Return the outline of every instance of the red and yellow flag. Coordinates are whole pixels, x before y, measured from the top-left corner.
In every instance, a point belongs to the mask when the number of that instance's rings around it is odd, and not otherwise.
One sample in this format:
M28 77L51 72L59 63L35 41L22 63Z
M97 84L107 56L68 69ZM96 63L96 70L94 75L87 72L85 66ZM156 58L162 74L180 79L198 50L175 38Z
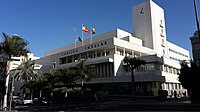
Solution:
M87 32L89 34L90 34L90 30L88 29L83 25L82 26L82 31Z

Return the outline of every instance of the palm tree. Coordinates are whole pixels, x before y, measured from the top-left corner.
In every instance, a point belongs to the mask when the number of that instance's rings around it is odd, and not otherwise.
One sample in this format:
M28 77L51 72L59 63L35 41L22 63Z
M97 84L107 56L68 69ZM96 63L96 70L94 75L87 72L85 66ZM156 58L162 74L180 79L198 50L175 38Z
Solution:
M33 91L35 87L35 81L33 80L31 80L26 83L28 84L24 84L20 89L22 89L26 87L27 88L29 88L30 92L30 98L32 101L33 97Z
M47 78L44 76L40 76L36 78L35 83L35 89L39 90L39 97L42 97L42 93L43 89L45 89L47 86Z
M39 70L35 69L34 68L35 61L30 59L26 59L22 60L22 61L21 65L18 66L16 70L15 68L13 75L15 80L18 81L22 82L24 84L23 87L23 96L25 99L27 85L29 81L34 80L35 80L38 75L41 75L41 72Z
M125 64L126 62L128 66L131 70L131 88L132 96L135 97L135 81L134 74L134 70L140 66L145 64L146 62L143 60L137 57L131 57L125 56L124 61Z
M52 98L54 89L55 87L54 88L55 84L55 83L59 82L59 78L57 72L52 70L50 70L50 73L46 74L45 75L47 82L47 86L50 90L51 94L51 98Z
M4 86L3 87L3 93L1 94L4 94L4 101L3 106L4 110L7 110L7 100L8 86L8 82L9 78L8 76L9 64L11 60L11 57L16 56L20 56L25 55L30 51L27 48L28 42L23 39L18 35L15 35L11 36L11 37L4 33L2 33L3 35L3 39L0 43L0 60L2 64L3 62L3 70L4 68L3 72L5 73L1 74L1 78L3 78L3 85L6 85Z
M66 68L66 69L57 70L59 77L59 81L64 84L64 87L62 87L56 90L61 90L61 92L65 92L65 99L67 96L68 92L74 91L73 90L72 86L71 88L70 86L74 85L76 80L77 80L78 77L76 75L74 70Z
M27 85L28 89L29 88L32 95L31 96L31 101L33 97L33 92L35 91L39 91L39 97L42 97L42 91L45 87L46 89L47 83L47 78L43 75L38 76L35 80L30 80Z
M85 64L85 60L81 60L79 64L77 65L76 69L76 73L79 78L81 81L81 86L83 90L84 79L85 81L89 81L91 78L91 77L95 75L92 71L92 69L91 71L92 67L88 65Z

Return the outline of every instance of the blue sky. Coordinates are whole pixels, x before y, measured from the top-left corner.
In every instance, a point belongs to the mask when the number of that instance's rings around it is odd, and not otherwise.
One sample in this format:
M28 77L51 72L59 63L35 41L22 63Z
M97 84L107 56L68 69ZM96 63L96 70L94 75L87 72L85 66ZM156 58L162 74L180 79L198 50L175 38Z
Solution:
M43 57L45 52L57 48L73 43L75 39L75 34L81 35L81 26L83 23L87 27L95 27L96 31L96 35L118 28L122 29L129 32L132 32L132 16L131 12L132 6L136 5L147 0L0 0L0 32L4 32L9 35L15 34L19 35L30 43L28 47L32 53L33 53L37 56ZM180 46L190 51L191 55L191 46L190 42L189 37L191 37L196 29L196 23L194 11L193 0L152 0L160 6L165 10L165 16L167 35L167 40ZM200 0L197 0L198 9L200 7ZM85 38L87 34L85 34L84 37Z

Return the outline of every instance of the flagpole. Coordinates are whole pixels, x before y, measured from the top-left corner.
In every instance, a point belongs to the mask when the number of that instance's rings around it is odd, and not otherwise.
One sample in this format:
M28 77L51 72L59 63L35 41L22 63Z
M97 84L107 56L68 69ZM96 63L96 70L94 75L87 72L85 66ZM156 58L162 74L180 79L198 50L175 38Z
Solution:
M90 34L90 44L92 44L92 31Z
M76 43L77 39L77 35L76 33L75 40L75 49L76 47Z
M82 33L82 47L83 45L83 28L82 30L83 26L83 23L82 25L82 29L81 27Z

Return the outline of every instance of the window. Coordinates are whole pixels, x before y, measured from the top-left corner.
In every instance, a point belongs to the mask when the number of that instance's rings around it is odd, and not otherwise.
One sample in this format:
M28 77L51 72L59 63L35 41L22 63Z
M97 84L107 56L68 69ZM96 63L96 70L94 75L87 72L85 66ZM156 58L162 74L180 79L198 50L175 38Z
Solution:
M72 57L68 57L68 63L71 63L72 61Z
M92 55L91 54L87 57L92 58Z
M175 89L179 89L178 86L178 84L175 84Z
M123 55L123 51L120 51L120 55L124 56Z
M173 68L169 67L169 73L172 73L172 69Z
M175 84L171 83L172 91L174 89L174 85Z
M105 56L105 52L102 52L102 56Z
M107 50L106 55L109 55L111 53L108 51Z
M168 69L166 65L164 65L164 72L168 72Z
M163 22L164 21L160 20L160 27L163 28Z
M102 54L98 52L97 55L97 57L100 57L101 55Z
M20 59L12 59L15 61L20 61Z
M165 55L165 50L163 48L163 55Z
M60 64L65 64L66 62L66 57L62 57L64 58L60 58L59 61Z

